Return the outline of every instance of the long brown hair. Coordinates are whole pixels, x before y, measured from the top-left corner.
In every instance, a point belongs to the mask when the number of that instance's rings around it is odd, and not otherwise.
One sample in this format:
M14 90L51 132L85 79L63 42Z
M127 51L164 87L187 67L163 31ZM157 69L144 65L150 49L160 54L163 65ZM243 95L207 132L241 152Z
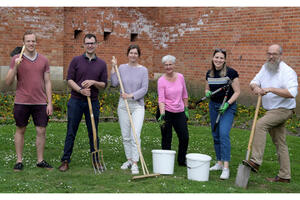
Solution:
M222 53L224 55L225 61L223 65L223 67L220 71L220 77L225 77L227 73L226 58L226 51L227 50L218 48L216 49L215 50L213 54L213 58L214 57L216 53ZM215 77L216 70L213 60L212 63L211 69L209 75L211 77Z

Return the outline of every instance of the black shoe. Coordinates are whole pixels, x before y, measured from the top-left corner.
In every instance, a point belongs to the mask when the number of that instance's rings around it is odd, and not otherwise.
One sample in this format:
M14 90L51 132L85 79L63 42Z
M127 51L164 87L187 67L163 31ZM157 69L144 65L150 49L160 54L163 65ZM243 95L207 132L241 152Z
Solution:
M22 162L19 162L15 164L13 169L15 170L13 171L19 171L23 170L24 164L23 166Z
M49 169L47 170L51 170L54 168L44 160L42 161L36 164L38 165L35 166L42 168Z

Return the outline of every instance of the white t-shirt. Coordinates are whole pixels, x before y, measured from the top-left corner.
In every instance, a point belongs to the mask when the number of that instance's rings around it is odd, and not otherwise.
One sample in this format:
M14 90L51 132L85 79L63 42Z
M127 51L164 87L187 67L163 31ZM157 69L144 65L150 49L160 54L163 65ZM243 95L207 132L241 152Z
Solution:
M287 89L294 98L286 98L282 97L270 92L263 96L262 99L262 104L265 109L268 110L280 108L292 109L296 107L296 102L295 97L297 96L298 90L298 84L297 75L295 71L285 63L281 60L278 71L277 73L268 72L264 64L258 74L255 77L250 83L250 84L254 83L261 87L262 88L267 88L271 87L278 88Z

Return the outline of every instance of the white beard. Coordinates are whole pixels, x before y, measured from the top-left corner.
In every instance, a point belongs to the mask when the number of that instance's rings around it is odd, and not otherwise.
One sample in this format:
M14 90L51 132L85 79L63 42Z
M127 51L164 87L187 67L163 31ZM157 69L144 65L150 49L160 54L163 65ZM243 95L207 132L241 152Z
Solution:
M278 60L274 63L272 63L268 61L265 63L265 66L267 70L268 71L272 73L277 73L279 68L280 60Z

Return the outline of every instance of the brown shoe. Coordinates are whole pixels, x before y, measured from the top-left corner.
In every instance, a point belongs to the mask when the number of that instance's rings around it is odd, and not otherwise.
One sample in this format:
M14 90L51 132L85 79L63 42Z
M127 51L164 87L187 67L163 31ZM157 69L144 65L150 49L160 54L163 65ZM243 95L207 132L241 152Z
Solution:
M59 171L64 172L68 170L69 169L68 162L69 161L64 160L66 161L62 161L62 163L59 167L59 169L58 167Z
M259 166L261 166L257 164L250 160L243 160L242 163L246 166L250 167L253 172L257 173L259 169Z
M277 176L274 178L266 178L267 181L272 182L279 182L286 183L290 183L290 179L284 179Z

